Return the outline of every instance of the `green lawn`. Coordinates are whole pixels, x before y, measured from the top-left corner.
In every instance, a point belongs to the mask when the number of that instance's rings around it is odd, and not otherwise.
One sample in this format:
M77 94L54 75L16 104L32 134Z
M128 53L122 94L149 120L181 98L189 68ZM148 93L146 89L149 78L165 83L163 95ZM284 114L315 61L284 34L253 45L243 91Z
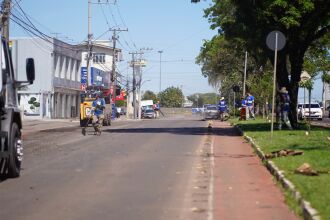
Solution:
M260 118L256 120L243 121L233 120L231 121L239 126L243 130L245 134L253 138L254 140L260 147L264 153L269 153L276 150L285 149L301 150L305 153L300 156L281 157L272 159L279 168L285 172L285 176L294 184L301 193L304 199L311 202L313 208L317 209L323 220L324 219L330 219L330 140L326 139L330 136L330 128L325 128L312 126L310 134L306 137L305 130L281 130L283 131L274 130L273 137L271 140L270 128L270 124ZM293 173L295 169L305 162L309 163L314 170L326 172L317 176L305 176Z

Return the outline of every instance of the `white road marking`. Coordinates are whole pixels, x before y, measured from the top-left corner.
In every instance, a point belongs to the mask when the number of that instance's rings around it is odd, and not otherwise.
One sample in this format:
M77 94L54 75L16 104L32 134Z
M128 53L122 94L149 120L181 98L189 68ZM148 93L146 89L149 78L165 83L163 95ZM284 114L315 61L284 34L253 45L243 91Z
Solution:
M211 156L210 159L211 164L210 169L210 178L209 187L208 210L208 220L213 220L213 211L214 195L213 197L214 189L214 171L213 173L214 165L214 156ZM212 140L210 148L211 151L211 155L214 155L214 138L212 135Z

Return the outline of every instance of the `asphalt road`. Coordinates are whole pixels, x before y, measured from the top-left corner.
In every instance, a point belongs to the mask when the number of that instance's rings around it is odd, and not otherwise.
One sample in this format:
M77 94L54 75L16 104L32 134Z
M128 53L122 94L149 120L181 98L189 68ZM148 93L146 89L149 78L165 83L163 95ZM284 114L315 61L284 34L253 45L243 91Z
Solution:
M0 182L0 219L99 219L125 220L188 219L207 219L210 215L210 200L208 186L211 185L209 176L210 162L205 153L210 145L204 144L207 139L207 123L194 118L179 118L164 120L124 121L116 123L109 128L105 127L101 136L94 136L91 127L87 131L87 136L82 136L80 127L70 127L63 129L55 129L27 134L24 141L25 152L21 177L14 179L5 179Z
M320 125L326 127L330 127L330 118L323 118L322 121L316 120L311 120L311 123L316 125Z

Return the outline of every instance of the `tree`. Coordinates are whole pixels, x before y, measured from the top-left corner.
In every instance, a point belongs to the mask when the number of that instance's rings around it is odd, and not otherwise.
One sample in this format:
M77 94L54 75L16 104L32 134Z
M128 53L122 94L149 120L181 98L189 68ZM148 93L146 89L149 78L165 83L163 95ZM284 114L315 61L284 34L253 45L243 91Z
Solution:
M219 95L218 95L215 93L196 93L187 97L187 99L193 102L193 106L200 107L204 105L205 104L217 104L217 103L219 99Z
M175 87L171 86L173 87L169 87L163 91L159 94L160 102L161 106L168 107L182 107L184 96L181 89L177 87Z
M293 124L296 125L297 104L300 76L303 66L305 53L314 42L323 38L329 38L330 3L325 0L305 0L299 1L273 0L247 0L243 1L237 0L213 0L213 5L209 8L205 10L205 14L211 24L211 28L215 29L219 28L220 33L223 34L228 41L237 41L237 39L241 39L247 50L253 57L268 58L272 63L274 59L274 53L267 48L265 44L265 40L268 33L274 30L282 31L286 37L286 47L278 53L277 80L277 87L287 86L291 99L291 110L290 119Z
M146 91L145 91L142 97L142 100L153 100L154 103L156 103L158 99L156 94L153 92L149 90L148 90Z
M322 94L322 103L325 108L325 103L326 97L325 98L326 93L325 88L326 90L326 83L330 83L330 77L329 73L330 69L330 52L329 54L330 46L330 39L323 38L323 39L316 41L307 51L305 56L303 68L311 75L311 76L313 80L316 76L321 75L321 79L323 83ZM305 84L302 84L301 87L306 87ZM323 109L323 113L325 113L325 109L324 107ZM311 84L310 82L307 86Z

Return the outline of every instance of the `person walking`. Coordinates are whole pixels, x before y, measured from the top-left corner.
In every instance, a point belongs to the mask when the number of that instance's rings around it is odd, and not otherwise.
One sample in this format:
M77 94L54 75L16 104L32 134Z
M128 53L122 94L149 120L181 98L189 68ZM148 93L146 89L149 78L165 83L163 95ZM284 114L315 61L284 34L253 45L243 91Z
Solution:
M280 121L279 119L278 129L281 130L282 128L282 124L284 124L286 125L288 129L292 130L292 127L288 118L288 113L290 109L290 99L287 89L286 91L286 87L282 87L280 91L279 90L279 95L280 113Z
M227 104L224 98L225 97L221 97L218 104L218 109L221 122L222 121L223 121L225 117L225 113L227 112Z
M251 95L252 94L248 92L246 98L247 114L247 119L250 118L251 118L255 119L254 108L254 97L255 96Z
M104 118L105 100L99 96L101 95L97 93L95 96L95 99L92 104L92 113L93 117L92 120L92 124L94 128L95 134L99 134L101 133L101 129L103 122Z
M155 112L156 116L156 118L159 118L160 105L160 101L156 101L158 102L154 104L153 108Z

